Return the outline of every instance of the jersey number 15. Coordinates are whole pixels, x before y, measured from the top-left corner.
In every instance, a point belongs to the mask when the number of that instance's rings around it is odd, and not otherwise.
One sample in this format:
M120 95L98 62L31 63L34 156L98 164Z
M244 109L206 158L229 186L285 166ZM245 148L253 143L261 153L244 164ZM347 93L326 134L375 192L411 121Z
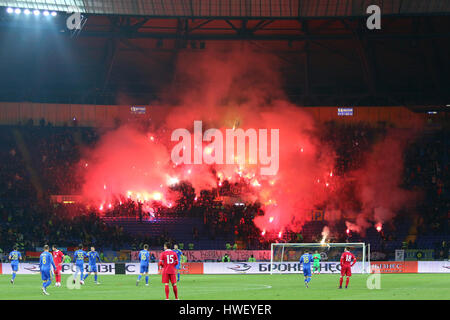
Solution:
M174 256L172 255L168 255L166 256L167 260L167 264L173 264L174 262Z

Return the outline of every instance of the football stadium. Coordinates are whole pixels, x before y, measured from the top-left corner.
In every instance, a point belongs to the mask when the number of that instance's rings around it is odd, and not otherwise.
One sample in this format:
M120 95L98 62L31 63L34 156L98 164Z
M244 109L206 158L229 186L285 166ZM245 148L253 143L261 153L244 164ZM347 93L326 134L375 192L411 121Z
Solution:
M449 222L450 218L450 58L450 0L439 0L0 0L0 300L450 300ZM270 304L258 311L266 314Z

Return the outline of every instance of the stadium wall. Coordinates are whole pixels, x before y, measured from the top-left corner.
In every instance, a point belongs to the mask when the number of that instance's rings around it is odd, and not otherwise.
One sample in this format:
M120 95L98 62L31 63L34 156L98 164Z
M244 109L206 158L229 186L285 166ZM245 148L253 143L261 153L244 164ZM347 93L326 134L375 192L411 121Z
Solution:
M182 265L181 274L269 274L272 268L274 273L301 273L302 269L299 263L293 262L271 264L267 262L250 262L211 263L193 262ZM385 261L383 262L371 262L373 272L378 271L385 274L400 273L446 273L450 274L450 261ZM18 274L39 274L39 263L20 263ZM340 266L338 262L325 262L321 264L321 273L330 274L340 274ZM104 275L112 275L116 274L116 264L112 263L103 263L98 265L98 273ZM139 274L139 263L125 263L125 274ZM73 264L63 264L62 274L72 274L76 272ZM0 264L0 274L12 274L11 264L7 263L5 264ZM149 274L159 274L157 263L150 263ZM362 272L362 263L358 261L352 269L353 273L357 274ZM88 264L84 264L84 272L88 272Z
M34 125L39 125L39 121L44 118L46 122L51 122L54 126L72 125L75 118L78 126L89 127L115 127L120 119L121 122L133 121L137 119L151 119L153 123L157 124L163 120L167 114L167 108L159 106L102 105L55 104L34 103L26 102L18 103L0 102L0 124L5 125L16 125L19 123L25 124L29 119L33 120ZM350 107L351 112L345 115L338 115L338 109L343 107L336 106L328 107L302 107L305 112L310 113L318 122L337 121L346 123L357 122L365 122L377 126L384 124L393 124L397 127L402 128L409 128L427 120L429 116L424 114L415 113L404 107ZM434 118L439 117L437 114Z

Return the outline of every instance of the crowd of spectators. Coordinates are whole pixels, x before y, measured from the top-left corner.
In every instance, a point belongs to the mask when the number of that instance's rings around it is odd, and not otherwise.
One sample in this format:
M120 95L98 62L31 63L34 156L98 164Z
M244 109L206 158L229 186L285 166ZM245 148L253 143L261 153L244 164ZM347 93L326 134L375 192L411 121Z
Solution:
M132 239L126 235L120 227L111 227L106 225L94 212L89 210L84 206L80 206L72 205L71 212L68 212L66 207L56 204L16 203L0 204L0 213L1 221L0 226L1 244L5 249L10 248L17 243L24 250L32 250L37 247L41 247L46 243L55 243L64 247L77 245L79 243L91 244L103 247L110 247L118 249Z
M423 194L424 198L419 208L420 213L419 234L449 234L450 202L450 194L448 189L450 184L449 165L449 156L450 144L448 131L443 130L441 131L428 133L415 141L406 152L405 157L405 186L415 190L421 190Z
M338 175L344 175L345 173L359 168L363 162L365 153L367 151L372 147L374 143L383 137L386 133L385 124L375 128L367 124L362 123L354 124L346 124L338 123L334 121L324 123L321 129L320 139L323 144L329 145L336 154L335 173Z
M263 214L258 204L240 204L218 204L215 206L204 206L204 223L208 231L208 237L213 240L219 237L226 238L230 235L233 235L235 239L245 242L246 247L257 247L263 238L260 235L261 231L254 225L254 218L259 214Z
M0 156L1 162L0 171L0 198L32 198L36 196L36 192L31 184L30 175L25 165L25 163L18 150L14 136L14 131L6 127L0 127Z
M168 240L179 241L175 236L164 231L156 237L126 234L121 227L107 225L100 217L135 217L140 220L150 218L149 213L143 209L141 204L128 199L110 209L99 212L98 208L74 205L69 210L67 206L52 204L47 197L51 194L73 194L81 187L75 173L80 159L80 151L83 147L95 145L99 135L91 128L65 127L54 127L44 122L35 127L29 123L23 126L0 127L0 157L2 165L0 169L0 215L2 219L0 226L0 246L9 248L16 243L21 243L26 248L41 246L43 242L72 245L81 242L119 249L127 248L138 249L144 242L157 247ZM254 225L254 217L265 214L258 203L226 203L216 199L236 195L237 190L244 192L250 187L244 182L231 185L225 180L218 189L202 190L197 198L195 191L189 183L183 182L173 187L181 196L173 208L156 208L150 216L174 214L190 215L203 218L203 227L193 229L193 239L222 239L242 243L245 248L266 249L271 241L301 242L305 240L299 230L284 230L282 239L270 239L261 235L261 231ZM421 220L419 234L441 233L448 234L449 195L447 190L449 182L448 165L448 131L440 130L419 138L410 146L405 154L405 187L423 191L425 196L419 209ZM361 124L341 124L329 122L322 127L321 142L330 145L336 153L336 175L343 175L347 172L358 168L364 160L362 155L387 133L383 125L376 128ZM32 180L37 177L43 189L44 199L37 199L38 184Z
M88 146L92 146L98 139L98 135L95 130L90 128L64 127L55 127L41 123L40 126L26 126L21 129L21 133L30 153L30 159L33 163L35 170L41 173L41 180L45 194L74 194L80 189L81 183L77 175L78 170L77 166L82 165L80 162L81 148Z

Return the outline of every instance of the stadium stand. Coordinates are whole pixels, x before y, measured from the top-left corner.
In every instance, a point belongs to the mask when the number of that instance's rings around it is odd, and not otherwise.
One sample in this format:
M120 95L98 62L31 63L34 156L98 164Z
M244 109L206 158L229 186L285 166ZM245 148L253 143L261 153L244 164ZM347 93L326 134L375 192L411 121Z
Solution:
M106 213L102 215L94 209L75 204L69 205L49 204L48 200L51 194L71 194L80 188L80 181L76 180L75 172L80 156L80 148L94 145L98 138L95 128L56 127L43 123L37 126L28 123L20 126L0 126L1 184L0 188L1 238L0 247L6 250L18 242L27 250L32 250L44 241L59 241L63 246L79 242L94 243L106 250L135 249L144 241L155 247L161 246L164 241L169 240L186 244L193 243L195 249L225 249L225 244L240 242L247 249L266 249L269 242L264 239L253 223L254 216L262 213L256 204L247 204L244 208L231 205L211 206L207 193L193 208L180 205L174 210L161 210L155 218L141 220L134 211L123 214ZM395 220L393 226L386 226L382 234L370 227L364 235L352 233L350 237L346 237L344 223L340 228L341 232L333 241L363 241L371 243L373 251L382 251L390 256L406 241L410 248L432 249L438 251L443 241L449 241L448 234L448 158L449 142L444 138L447 133L441 130L436 130L413 142L405 156L405 174L404 183L407 188L423 190L425 195L418 224L405 216ZM346 125L327 122L322 138L328 143L333 143L338 155L336 162L341 174L359 165L361 150L369 149L378 136L385 131L381 128L371 128L365 125ZM305 224L301 232L301 242L316 241L326 221L312 221ZM287 230L281 241L300 242L297 233ZM336 139L340 134L352 139ZM50 228L58 232L49 233Z

